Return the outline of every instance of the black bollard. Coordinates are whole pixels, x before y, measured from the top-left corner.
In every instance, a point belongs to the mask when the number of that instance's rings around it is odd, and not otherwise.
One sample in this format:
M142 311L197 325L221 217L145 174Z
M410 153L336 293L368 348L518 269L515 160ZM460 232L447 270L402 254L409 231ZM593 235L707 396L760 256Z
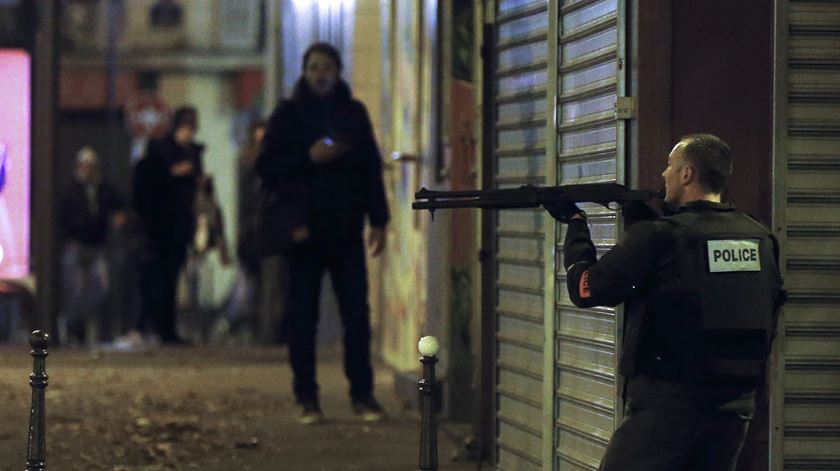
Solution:
M30 385L32 389L32 396L30 414L30 422L28 438L26 471L42 471L46 469L46 425L45 390L48 384L48 376L46 372L46 359L48 355L47 348L49 344L49 334L40 330L36 330L30 335L31 354L33 358L33 371L30 377Z
M438 471L438 463L437 434L435 401L437 385L435 377L435 365L438 361L436 357L439 347L437 339L428 335L419 341L419 349L422 356L420 360L423 365L423 376L419 383L419 390L421 394L421 431L419 471Z

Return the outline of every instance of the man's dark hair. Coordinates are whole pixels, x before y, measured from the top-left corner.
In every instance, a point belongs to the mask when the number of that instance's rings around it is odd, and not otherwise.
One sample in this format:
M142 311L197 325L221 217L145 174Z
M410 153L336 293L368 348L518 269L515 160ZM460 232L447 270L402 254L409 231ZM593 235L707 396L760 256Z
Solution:
M699 182L703 187L715 193L722 192L732 172L732 160L730 146L720 138L711 134L691 134L683 137L678 141L683 144L683 151L690 164L697 169Z
M331 58L336 65L339 72L341 72L343 68L343 63L341 59L340 53L333 45L323 42L319 42L311 45L304 53L302 67L302 71L305 71L310 56L315 53L321 53Z
M172 132L183 126L188 125L193 127L197 127L197 112L195 108L191 106L184 106L176 109L172 121Z

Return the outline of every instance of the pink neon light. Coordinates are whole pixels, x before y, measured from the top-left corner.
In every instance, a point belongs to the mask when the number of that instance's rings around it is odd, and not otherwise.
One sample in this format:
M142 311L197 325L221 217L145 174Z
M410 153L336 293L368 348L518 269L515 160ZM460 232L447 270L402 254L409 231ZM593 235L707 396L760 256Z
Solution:
M30 215L30 118L31 114L30 91L30 56L22 50L0 49L0 121L0 165L5 165L5 176L0 193L0 261L0 278L25 278L29 273Z

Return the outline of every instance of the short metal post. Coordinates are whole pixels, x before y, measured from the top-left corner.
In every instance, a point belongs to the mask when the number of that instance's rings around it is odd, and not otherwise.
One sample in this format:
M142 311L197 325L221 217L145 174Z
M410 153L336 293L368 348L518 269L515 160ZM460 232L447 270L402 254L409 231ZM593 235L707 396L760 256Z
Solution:
M40 330L36 330L30 335L31 354L33 358L33 371L30 377L30 385L32 389L32 396L30 414L30 422L28 438L26 471L42 471L46 469L46 425L45 390L48 384L48 376L46 372L46 357L48 356L49 334Z
M423 365L423 376L419 383L419 390L421 394L421 431L419 471L438 471L438 463L437 434L435 401L437 386L437 382L435 378L435 364L439 361L436 357L439 347L437 339L430 336L422 338L419 343L419 349L422 356L420 360Z

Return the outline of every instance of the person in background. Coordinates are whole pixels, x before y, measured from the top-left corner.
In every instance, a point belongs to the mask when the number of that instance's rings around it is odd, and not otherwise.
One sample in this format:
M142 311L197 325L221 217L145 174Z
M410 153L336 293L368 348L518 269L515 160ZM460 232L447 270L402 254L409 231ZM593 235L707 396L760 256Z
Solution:
M144 158L135 167L132 202L142 224L147 244L141 262L140 284L141 306L138 330L144 334L155 334L163 344L184 344L176 329L176 288L178 276L186 260L187 248L193 239L196 225L195 200L200 177L203 173L202 156L204 146L193 141L198 129L198 118L196 110L191 107L180 107L174 114L171 130L166 137L149 142Z
M223 310L223 317L218 321L216 329L217 333L225 333L244 334L253 336L257 333L258 321L258 309L261 292L261 260L256 248L256 232L261 182L255 170L255 164L265 132L266 121L261 118L249 124L247 141L239 153L238 166L238 223L236 252L238 260L238 269L237 278L230 296Z
M196 227L191 247L193 255L201 259L214 249L218 249L220 262L226 266L231 262L227 240L225 236L225 224L221 207L216 195L212 175L202 175L199 180L195 203Z
M257 157L261 149L261 144L265 134L267 122L261 119L254 122L249 126L248 141L240 153L239 158L238 213L239 219L237 249L237 254L241 267L254 282L258 282L259 277L260 257L255 253L256 221L258 216L261 180L255 169Z
M64 239L62 267L64 298L60 324L66 327L66 335L62 340L83 344L99 340L91 336L91 331L96 331L101 339L108 336L103 327L109 325L104 318L103 306L110 284L107 254L107 244L110 230L122 228L126 220L123 202L115 189L103 181L97 154L92 148L86 146L78 151L73 179L64 190L60 204L60 216Z
M368 242L372 255L379 255L385 247L385 229L389 216L382 177L382 162L364 104L353 99L349 87L340 77L342 62L338 51L330 44L316 43L306 51L303 58L303 73L290 100L282 100L271 116L255 167L266 189L292 181L302 181L305 196L305 228L291 235L298 243L287 252L290 281L290 303L285 324L294 379L293 390L300 408L296 419L304 425L323 421L316 379L315 341L322 276L328 271L333 284L344 329L344 366L350 385L350 398L353 411L364 421L381 421L386 414L373 396L373 372L370 360L370 336L368 290L363 233L366 217L370 227Z

